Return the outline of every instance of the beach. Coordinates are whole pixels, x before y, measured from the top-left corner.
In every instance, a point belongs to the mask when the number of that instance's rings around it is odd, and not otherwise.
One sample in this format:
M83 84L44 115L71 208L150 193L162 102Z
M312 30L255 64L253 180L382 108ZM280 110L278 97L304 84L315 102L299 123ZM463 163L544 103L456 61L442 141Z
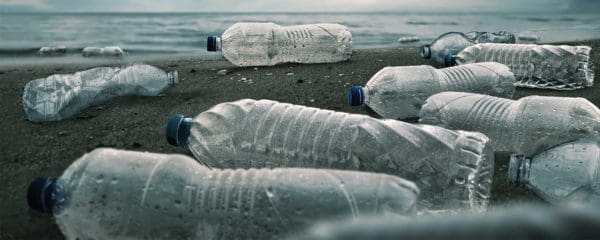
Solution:
M51 217L30 210L25 199L28 184L36 177L58 176L75 160L95 148L106 147L149 152L191 154L187 149L170 146L165 139L165 125L170 115L177 113L193 116L219 103L247 98L256 99L268 99L326 109L377 116L366 107L350 107L347 102L347 89L355 85L364 85L374 73L386 66L424 65L442 66L431 61L419 58L419 48L356 49L349 61L332 64L286 64L269 67L235 67L223 59L184 58L143 62L165 69L174 69L178 71L181 82L178 86L170 88L158 97L121 97L99 106L89 108L74 118L57 122L33 123L26 119L21 103L23 88L28 81L60 73L70 73L98 66L117 66L127 63L123 61L96 63L60 64L60 58L48 58L48 65L30 64L0 66L0 114L2 118L1 126L4 134L0 135L0 179L2 186L0 193L0 239L63 239L62 235ZM496 153L494 180L490 202L490 208L522 202L543 202L530 191L511 187L507 184L506 175L509 153ZM560 91L518 88L513 98L517 99L529 95L546 95L572 97L584 97L600 107L600 82L592 87L574 91ZM588 45L592 47L592 61L597 65L600 61L598 53L600 40L565 43L571 45ZM227 69L227 75L219 75L217 71ZM596 67L595 75L600 76Z

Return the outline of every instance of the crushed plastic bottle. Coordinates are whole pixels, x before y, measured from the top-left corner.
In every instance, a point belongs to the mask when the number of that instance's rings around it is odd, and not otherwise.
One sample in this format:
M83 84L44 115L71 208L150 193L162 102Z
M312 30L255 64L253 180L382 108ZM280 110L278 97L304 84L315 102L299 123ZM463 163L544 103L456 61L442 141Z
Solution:
M395 217L370 216L366 218L350 219L343 221L322 221L307 229L304 233L291 236L285 239L292 240L359 240L363 239L382 240L415 239L439 240L458 239L483 240L519 240L554 239L558 240L569 239L600 239L600 211L596 206L583 206L579 208L524 204L516 207L493 209L484 214L462 214L443 216Z
M547 45L519 44L499 44L487 43L485 44L479 44L466 48L456 55L448 55L446 59L446 66L460 65L469 63L493 61L505 64L509 67L514 74L516 79L516 86L522 87L563 90L573 90L593 86L594 74L590 57L591 47L587 46Z
M464 49L478 43L536 43L540 40L537 36L533 35L516 34L503 31L494 33L486 32L471 32L467 33L455 32L448 32L441 35L430 44L421 47L421 57L428 59L430 58L439 63L444 64L446 56L457 54Z
M591 205L598 206L600 203L600 138L596 137L562 144L547 150L530 158L517 154L511 156L508 173L508 179L510 183L516 186L524 186L532 190L544 199L554 204L569 205Z
M214 36L208 37L207 51L222 51L224 57L233 64L239 66L268 66L283 63L327 63L345 61L350 57L352 37L347 27L337 24L319 24L288 26L284 27L271 23L236 23L225 31L221 37Z
M244 168L299 167L356 170L393 174L414 181L421 190L420 209L430 211L482 211L486 209L493 173L493 154L487 137L480 133L453 131L433 126L410 124L394 120L380 120L363 115L338 112L266 100L244 100L219 104L192 119L179 115L172 117L167 125L167 140L175 146L187 146L198 160L209 167L222 168Z
M371 173L332 170L296 169L209 170L188 156L147 153L109 149L97 149L75 161L59 178L39 178L32 182L28 190L27 197L29 206L38 211L53 214L58 225L67 239L276 239L285 234L302 230L318 219L342 219L372 214L385 215L396 215L413 214L418 196L418 190L413 183L394 176Z
M418 118L419 111L425 100L433 94L445 91L457 91L479 93L495 96L511 98L515 89L514 84L515 78L506 65L490 62L486 63L469 64L437 70L430 66L423 65L419 66L388 67L384 68L374 75L364 87L353 87L348 91L349 105L356 106L367 105L382 117L394 119Z
M432 96L427 99L420 112L420 123L432 124L447 128L481 132L490 138L495 151L506 151L531 156L559 144L583 138L591 137L600 135L600 111L594 104L583 98L552 97L542 96L531 96L522 98L518 100L513 100L471 93L453 92L444 92Z
M66 46L58 46L54 47L41 47L38 52L39 55L46 56L55 56L62 55L66 54L67 50Z
M101 67L71 74L57 74L44 78L32 80L25 86L22 101L24 110L29 120L37 122L44 121L55 121L71 117L88 107L101 104L117 96L133 95L150 96L156 96L169 87L179 83L177 71L166 72L150 65L132 65L125 67Z
M105 56L112 57L121 57L125 55L125 53L120 47L116 46L111 46L107 47L101 47L103 48L97 47L88 47L84 48L82 52L82 56L87 57Z

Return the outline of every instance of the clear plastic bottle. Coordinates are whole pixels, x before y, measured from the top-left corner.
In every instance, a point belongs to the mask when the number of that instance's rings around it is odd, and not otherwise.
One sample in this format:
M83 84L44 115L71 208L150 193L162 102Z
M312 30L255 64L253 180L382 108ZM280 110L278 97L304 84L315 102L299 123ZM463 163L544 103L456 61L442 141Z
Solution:
M466 48L456 55L448 55L446 59L446 65L451 66L477 62L485 62L492 61L506 64L514 74L516 79L516 86L521 87L539 88L561 90L571 90L593 86L594 74L590 57L591 46L545 45L521 44L502 44L486 43L484 44L479 44Z
M159 154L107 149L97 149L75 161L59 178L40 178L32 182L28 190L27 199L30 207L41 212L52 213L59 227L67 239L278 239L281 235L301 230L318 219L341 219L373 214L390 215L413 214L417 202L418 190L413 183L397 177L383 174L331 170L297 169L210 170L187 156Z
M225 168L300 167L358 170L392 174L414 181L421 190L420 207L427 210L466 210L481 211L486 209L493 172L493 154L487 138L483 134L449 130L429 125L415 125L393 120L380 120L363 115L338 112L266 100L244 100L219 104L191 119L178 114L170 119L167 125L167 139L172 145L189 147L197 160L210 167Z
M540 40L537 36L533 35L516 34L503 31L494 33L486 32L471 32L467 33L453 32L448 32L441 35L429 44L421 47L421 57L428 59L430 58L439 63L444 64L446 56L456 54L468 47L478 43L536 43Z
M225 31L221 37L212 36L208 38L207 51L222 51L224 57L233 64L239 66L268 66L283 63L326 63L344 61L350 57L352 37L347 27L337 24L317 24L288 26L284 27L271 23L236 23Z
M82 50L82 56L87 57L105 56L112 57L121 57L125 55L125 53L120 47L116 46L109 46L107 47L101 47L103 48L97 47L87 47Z
M55 121L71 117L88 107L103 103L117 96L133 95L156 96L170 86L176 85L179 81L177 71L166 72L150 65L133 65L125 67L104 67L94 68L72 74L57 74L44 78L32 80L25 86L22 101L24 110L29 121Z
M427 99L420 112L420 123L432 124L447 128L481 132L490 138L495 151L506 151L531 156L559 144L583 138L600 135L600 111L594 104L583 98L532 96L522 98L518 100L513 100L471 93L453 92L444 92L432 96Z
M529 158L522 155L514 154L511 156L508 173L508 178L509 182L516 186L524 186L531 189L544 199L554 204L575 205L582 205L590 204L596 206L600 203L600 138L596 137L567 143L554 147L534 156L533 158Z
M433 94L445 91L455 91L479 93L495 96L511 98L515 89L514 85L515 79L508 67L499 63L489 62L485 63L468 64L439 70L427 65L415 66L389 67L384 68L374 75L364 87L353 87L348 91L349 105L356 106L367 105L382 117L394 119L418 118L419 111L425 100Z
M440 240L457 239L482 240L527 240L542 239L546 240L581 239L600 239L600 210L595 205L580 207L554 207L546 205L536 205L526 204L515 207L491 209L485 214L474 214L470 213L445 216L393 217L376 216L357 219L349 219L345 221L319 222L303 233L288 237L287 240L358 240L362 239L383 240L414 239Z

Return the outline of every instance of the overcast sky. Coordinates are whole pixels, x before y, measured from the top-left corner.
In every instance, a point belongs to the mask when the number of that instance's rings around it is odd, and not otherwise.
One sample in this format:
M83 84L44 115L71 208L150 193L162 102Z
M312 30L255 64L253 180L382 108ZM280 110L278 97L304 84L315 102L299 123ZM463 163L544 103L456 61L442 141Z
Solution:
M391 11L400 12L423 11L473 12L477 11L496 12L533 11L537 12L574 11L581 11L596 12L600 11L600 0L505 0L499 1L477 0L343 0L173 0L169 1L149 0L0 0L0 12L28 12L32 11L51 12L312 12L316 11L325 12L352 12Z

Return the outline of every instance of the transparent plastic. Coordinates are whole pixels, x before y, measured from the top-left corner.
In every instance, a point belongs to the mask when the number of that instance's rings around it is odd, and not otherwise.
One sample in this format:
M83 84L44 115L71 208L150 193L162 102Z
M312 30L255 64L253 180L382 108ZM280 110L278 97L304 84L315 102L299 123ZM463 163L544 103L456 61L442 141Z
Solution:
M429 66L385 67L372 77L363 89L364 97L364 103L381 116L387 118L396 119L417 118L421 107L427 98L436 93L447 91L471 92L509 98L513 95L515 89L514 85L515 79L513 75L505 65L498 63L491 62L485 63L468 64L439 70Z
M109 149L97 149L74 162L58 180L52 196L54 202L53 211L57 223L67 239L278 239L281 235L298 231L320 219L341 219L373 214L390 215L413 214L417 200L418 190L414 184L398 177L382 174L332 170L292 169L209 170L188 156L147 153Z
M190 134L185 141L196 158L207 166L219 168L242 168L297 167L342 169L381 172L400 176L415 182L421 190L420 209L434 210L461 210L484 211L487 205L493 172L493 155L487 137L479 133L446 130L438 127L425 125L415 125L393 120L380 120L363 115L338 112L266 100L243 100L219 104L190 120Z
M25 87L22 101L24 110L29 121L55 121L71 117L88 107L103 103L115 97L129 95L156 96L170 86L178 84L178 76L176 71L167 72L149 65L133 65L125 67L104 67L94 68L72 74L56 74L48 77L30 81Z
M525 186L531 189L544 199L554 204L569 205L591 205L598 206L600 203L600 138L596 137L567 143L555 147L536 155L532 158L528 158L521 155L513 155L510 162L509 171L509 181L518 186Z
M537 43L540 39L534 35L516 34L503 31L498 32L470 32L466 33L456 32L448 32L441 35L429 44L421 48L421 56L425 58L430 58L439 63L444 64L446 56L456 54L468 47L478 43Z
M233 64L239 66L267 66L282 63L328 63L348 60L351 54L352 36L347 27L337 24L319 24L288 26L284 27L271 23L237 23L225 31L221 37L222 45L222 52L225 58Z
M521 44L499 44L487 43L485 44L479 44L466 48L455 56L455 62L460 65L468 63L493 61L505 64L509 67L514 74L516 79L516 86L521 87L537 88L561 90L573 90L593 86L594 74L590 57L591 46L545 45Z
M110 46L108 47L87 47L82 50L82 56L87 57L95 57L99 56L112 57L121 57L127 54L119 47L117 46Z
M66 46L57 46L49 47L51 46L47 46L45 47L41 47L38 52L39 55L46 56L55 56L62 55L66 54L67 50Z
M420 123L432 124L447 128L481 132L490 138L495 151L504 151L523 154L530 156L562 143L588 137L600 136L600 111L594 104L583 98L532 96L522 98L518 100L513 100L471 93L451 92L445 92L434 95L427 99L420 112Z

